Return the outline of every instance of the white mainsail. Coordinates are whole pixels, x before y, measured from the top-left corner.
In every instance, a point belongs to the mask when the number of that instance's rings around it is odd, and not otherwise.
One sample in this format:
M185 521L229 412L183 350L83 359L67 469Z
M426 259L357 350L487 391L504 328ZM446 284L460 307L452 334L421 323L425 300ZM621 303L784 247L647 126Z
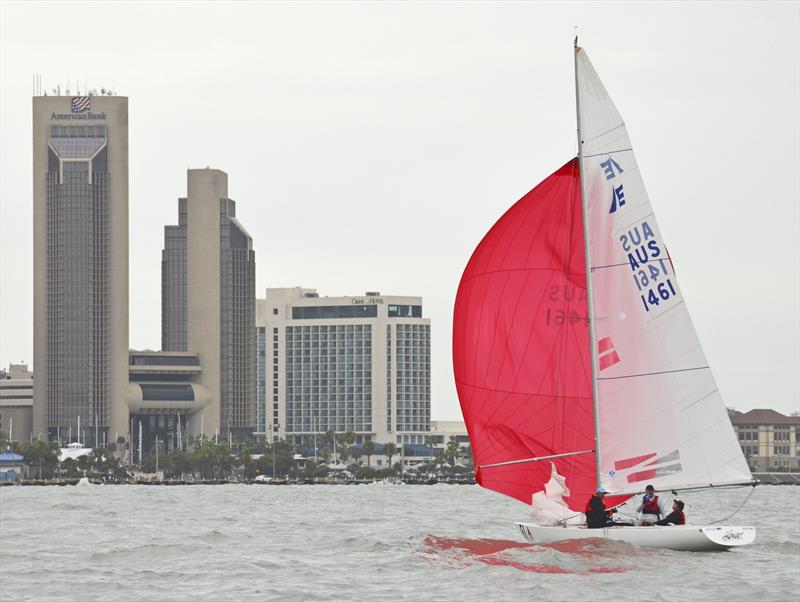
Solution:
M582 157L580 169L587 213L589 259L596 347L595 360L601 484L614 493L635 493L651 482L659 489L743 483L752 479L684 302L661 232L656 222L623 121L583 49L577 49L578 104Z

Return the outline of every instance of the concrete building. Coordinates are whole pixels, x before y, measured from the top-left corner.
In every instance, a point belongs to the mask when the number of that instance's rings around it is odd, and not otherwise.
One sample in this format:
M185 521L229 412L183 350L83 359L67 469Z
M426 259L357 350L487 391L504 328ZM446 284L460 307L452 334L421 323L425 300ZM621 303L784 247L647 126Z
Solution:
M228 198L228 175L218 169L188 169L187 197L180 199L178 226L165 226L165 245L162 257L162 345L165 351L186 351L197 354L202 369L197 381L208 393L209 399L200 416L194 414L190 421L190 434L199 436L202 427L207 435L217 433L225 438L230 433L239 438L251 437L256 428L255 258L251 238L235 217L235 202Z
M36 437L77 432L79 421L87 434L87 446L115 431L125 432L127 421L125 398L128 381L128 98L116 96L37 96L33 98L34 365L37 376L34 382L33 433Z
M210 402L210 393L200 383L202 371L198 355L194 353L178 352L131 351L129 355L129 371L130 385L128 389L127 401L130 412L130 422L132 461L137 461L139 457L139 436L141 432L141 451L145 454L150 453L157 437L167 451L187 448L188 426L192 420L197 421L199 430L205 427L200 418Z
M774 471L797 470L800 463L800 416L786 416L774 410L768 409L755 409L745 413L729 411L731 421L745 456L752 470L765 472Z
M257 300L257 352L258 432L272 432L301 444L313 433L353 431L357 441L423 443L430 426L430 320L422 317L421 297L383 296L376 292L354 297L319 297L317 290L298 288L267 288L265 298Z
M9 370L0 370L0 431L6 434L11 440L24 441L29 441L32 430L33 391L33 373L28 370L27 364L10 364Z

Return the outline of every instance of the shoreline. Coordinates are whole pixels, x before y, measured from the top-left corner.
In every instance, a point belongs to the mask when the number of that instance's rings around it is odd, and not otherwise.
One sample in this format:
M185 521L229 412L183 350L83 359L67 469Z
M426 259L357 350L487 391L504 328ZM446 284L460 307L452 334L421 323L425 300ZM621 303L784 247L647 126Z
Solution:
M439 484L462 485L475 485L475 478L461 479L448 478L440 479L350 479L346 480L308 479L279 479L266 482L259 482L252 480L231 481L222 479L188 480L145 480L103 481L99 479L90 479L83 485L106 485L115 486L120 485L179 486L216 485L238 484L262 486L307 485L368 485L375 484L398 485L432 485ZM79 477L71 479L47 480L28 479L23 481L0 481L0 487L21 486L33 487L60 486L77 486L80 481Z

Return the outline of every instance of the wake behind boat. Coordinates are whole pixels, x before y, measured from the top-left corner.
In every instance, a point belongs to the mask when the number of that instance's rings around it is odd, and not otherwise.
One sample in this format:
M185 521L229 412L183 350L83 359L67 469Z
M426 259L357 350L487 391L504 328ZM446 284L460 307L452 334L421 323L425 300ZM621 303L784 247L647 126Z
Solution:
M453 353L455 380L476 463L477 483L528 504L543 503L553 474L562 479L563 505L572 514L582 514L592 493L600 486L609 492L609 506L620 505L651 483L660 491L753 485L753 480L687 310L664 239L656 221L624 123L587 56L575 42L575 72L579 154L529 192L500 218L476 248L461 278L454 308ZM518 523L525 538L538 543L594 537L624 541L642 546L690 550L720 549L754 542L756 528L732 526L611 527L600 529L561 525L556 517L552 522Z

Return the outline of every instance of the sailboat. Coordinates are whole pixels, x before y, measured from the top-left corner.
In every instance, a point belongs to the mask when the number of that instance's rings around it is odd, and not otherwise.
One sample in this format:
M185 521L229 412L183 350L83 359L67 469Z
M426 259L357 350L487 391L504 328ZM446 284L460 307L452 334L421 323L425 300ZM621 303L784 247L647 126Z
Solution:
M598 486L607 489L606 506L614 508L651 485L661 492L755 485L692 323L662 233L657 224L624 123L583 48L574 40L578 153L512 206L485 235L467 264L456 295L453 328L453 360L456 385L475 459L477 483L528 504L560 478L565 517L554 524L517 523L526 539L539 543L592 537L681 550L722 549L754 542L755 527L706 525L588 528L572 524L581 517L588 501Z

